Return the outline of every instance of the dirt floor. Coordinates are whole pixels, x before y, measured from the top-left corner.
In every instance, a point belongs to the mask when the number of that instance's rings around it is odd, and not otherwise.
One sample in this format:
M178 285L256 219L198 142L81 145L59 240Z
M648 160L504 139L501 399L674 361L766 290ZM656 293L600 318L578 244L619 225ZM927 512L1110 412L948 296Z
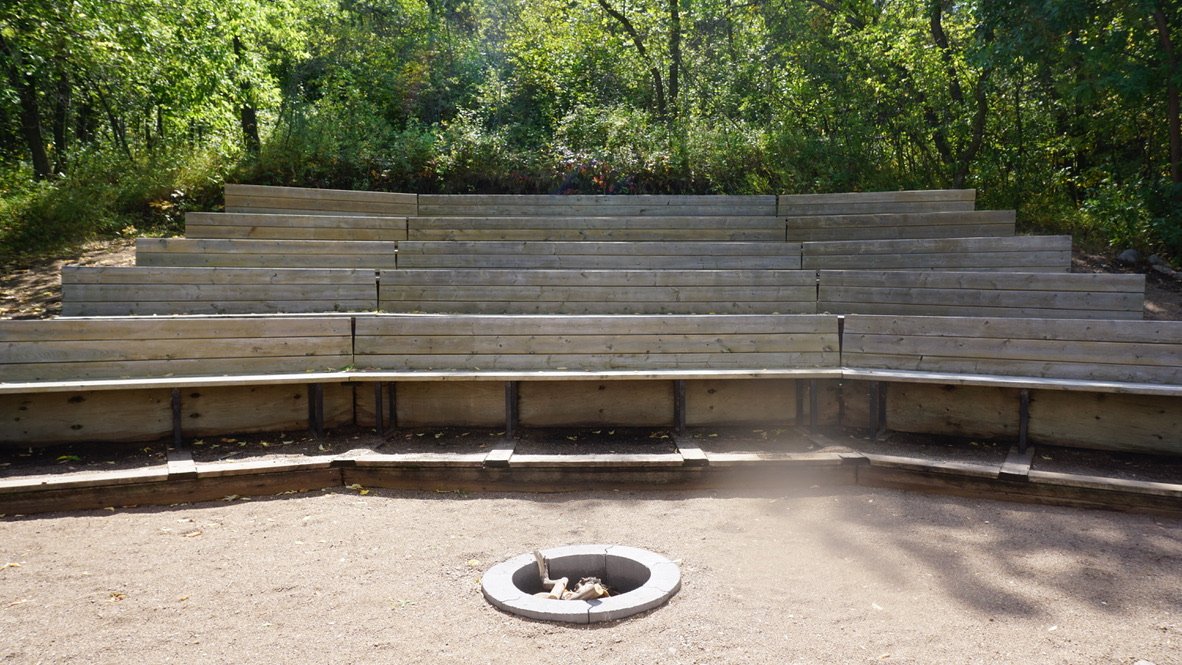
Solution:
M226 662L245 663L884 663L1182 663L1182 520L848 488L764 496L700 493L529 495L399 493L359 488L260 500L66 514L0 522L0 663ZM577 543L616 543L648 548L680 562L683 590L664 607L615 623L582 628L540 623L507 615L486 604L477 585L484 569L533 548Z

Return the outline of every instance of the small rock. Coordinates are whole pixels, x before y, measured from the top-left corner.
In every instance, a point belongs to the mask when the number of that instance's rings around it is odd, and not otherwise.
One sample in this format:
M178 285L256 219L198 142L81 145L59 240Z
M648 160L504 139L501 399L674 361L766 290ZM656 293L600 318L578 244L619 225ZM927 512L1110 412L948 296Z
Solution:
M1123 265L1135 265L1141 261L1141 254L1136 250L1131 248L1123 251L1115 258L1117 262Z
M1154 271L1166 276L1176 278L1179 276L1179 273L1171 268L1167 265L1152 265L1151 267Z
M1153 254L1148 257L1147 261L1150 265L1155 266L1167 266L1168 268L1168 263L1157 254Z

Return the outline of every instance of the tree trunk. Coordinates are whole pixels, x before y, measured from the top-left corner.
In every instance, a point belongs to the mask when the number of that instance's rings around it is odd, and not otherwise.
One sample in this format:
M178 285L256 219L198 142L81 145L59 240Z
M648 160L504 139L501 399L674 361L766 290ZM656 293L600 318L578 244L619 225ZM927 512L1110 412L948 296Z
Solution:
M68 125L72 88L68 74L65 69L64 63L60 63L61 68L58 74L56 89L56 93L53 100L52 129L54 141L54 173L64 174L67 170L68 158Z
M252 87L248 79L243 77L239 84L242 95L239 118L245 146L248 153L252 156L257 156L261 148L261 143L259 135L257 113L251 102L253 96ZM233 38L233 50L241 68L243 46L240 39L236 34Z
M631 38L641 58L649 64L649 70L653 83L658 115L663 118L667 117L667 108L663 82L660 68L650 61L643 39L629 19L623 14L615 9L605 0L597 0L598 4L614 19L621 25Z
M670 59L668 81L668 100L673 116L678 114L679 76L681 65L681 35L680 0L669 0L670 31L669 36L669 49Z
M1160 0L1156 4L1153 14L1166 67L1166 87L1169 143L1170 177L1173 183L1182 185L1182 123L1180 123L1179 92L1178 80L1179 76L1179 63L1170 34L1170 27Z
M21 132L29 151L33 166L33 173L36 180L47 179L51 173L51 167L42 132L40 117L40 110L35 86L30 73L20 71L20 54L9 45L0 33L0 50L8 56L7 77L17 93L19 103Z

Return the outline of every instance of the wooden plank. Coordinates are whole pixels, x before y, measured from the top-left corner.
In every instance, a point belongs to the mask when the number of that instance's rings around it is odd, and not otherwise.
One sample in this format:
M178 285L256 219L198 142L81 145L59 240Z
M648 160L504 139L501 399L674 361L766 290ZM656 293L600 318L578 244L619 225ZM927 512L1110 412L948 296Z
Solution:
M520 386L520 424L527 427L593 426L671 426L673 422L673 395L671 382L645 381L608 381L604 382L523 382Z
M710 270L675 272L659 272L644 270L547 270L521 271L497 269L435 270L400 269L383 273L382 279L385 286L407 285L445 287L478 286L542 286L649 287L701 286L706 287L766 286L787 287L799 286L816 287L816 275L811 271L787 270Z
M1011 480L1024 480L1028 478L1030 473L1035 451L1033 446L1027 447L1026 452L1021 452L1017 446L1012 446L1008 453L1006 460L1003 463L999 474L999 478Z
M423 382L407 381L398 383L396 387L396 400L397 423L399 427L445 426L464 427L485 427L502 428L505 422L504 406L505 402L503 383L495 382ZM364 398L364 390L359 393Z
M361 269L248 268L194 268L174 267L114 266L95 267L89 266L63 266L62 271L63 285L91 284L100 285L118 284L137 285L148 285L164 283L176 284L227 285L265 285L288 286L329 284L373 286L376 279L376 271Z
M182 397L182 430L185 437L199 437L230 433L289 431L303 431L308 429L307 387L303 385L278 386L218 387L184 390ZM343 384L323 385L325 426L333 427L353 423L353 387Z
M682 217L653 216L649 217L565 217L543 216L521 217L454 217L416 218L410 221L409 238L413 240L432 241L446 240L451 241L650 241L784 241L783 225L779 218L768 216L763 217L718 215L714 216Z
M465 242L426 242L408 241L399 245L398 264L400 268L569 269L617 269L626 270L683 269L687 270L760 269L794 270L800 268L799 244L790 243L764 243L734 242L705 244L696 242Z
M1182 321L1086 321L1035 319L1000 319L953 317L929 317L850 315L845 318L845 332L850 335L866 333L882 335L953 337L974 337L998 339L1019 338L1078 342L1082 341L1103 340L1108 342L1157 343L1172 345L1182 343Z
M383 314L356 317L356 333L360 344L366 337L389 334L442 335L514 335L525 331L536 335L577 333L590 330L603 335L621 335L647 333L716 334L823 333L835 342L838 317L826 315L736 315L671 317L638 315L630 316L580 316L546 315L524 317L516 316L462 315L421 315Z
M935 201L975 201L976 189L925 189L923 190L905 190L800 194L780 194L777 201L781 204L802 204L890 202Z
M726 336L705 334L647 335L606 335L584 334L558 335L533 335L523 329L518 335L486 335L386 336L369 341L364 348L364 354L375 355L435 356L456 354L477 356L519 355L629 355L727 354L731 355L835 352L831 341L820 335L755 334Z
M394 268L396 264L397 243L369 241L285 240L154 238L139 238L136 244L136 265L145 266L272 268Z
M470 354L436 355L357 355L356 360L357 366L363 369L389 369L398 371L441 370L495 371L504 370L523 372L579 371L594 372L613 370L643 370L744 369L829 367L837 362L837 352L827 353L690 353L651 355L639 353L626 355L612 354L556 354L482 355Z
M886 272L874 271L827 271L820 271L821 286L857 288L891 288L944 289L973 288L1000 290L1032 290L1062 292L1105 293L1144 293L1145 276L1137 274L1077 273L1058 274L1036 273L1007 273L1003 274L947 271Z
M307 240L399 241L407 239L407 217L365 216L227 213L193 212L186 214L186 237L198 239L274 239Z
M911 270L940 268L950 270L1012 269L1027 272L1052 271L1067 272L1070 266L1071 239L1067 236L1023 237L1010 238L946 238L934 239L810 242L803 243L802 266L806 269L831 270Z
M975 206L975 190L915 190L909 191L782 195L778 197L777 213L782 216L827 215L957 211L972 211Z
M1013 237L1015 230L1015 211L962 211L964 212L888 213L852 215L804 215L785 218L787 225L787 240L792 241L822 241L948 238L957 237Z
M0 342L37 342L83 340L198 340L203 339L309 337L348 338L352 335L351 317L314 316L208 317L196 316L150 317L119 317L72 320L51 319L43 320L0 320Z
M575 216L684 216L725 214L731 216L775 216L776 205L774 196L675 196L652 195L630 196L596 195L420 195L419 200L419 214L423 216L491 216L566 215Z
M82 391L44 394L0 395L0 443L30 446L97 441L125 442L158 440L167 437L171 431L171 395L168 389L101 392ZM5 370L5 381L10 380Z
M326 212L332 214L346 213L362 215L396 216L417 215L417 195L385 192L367 192L324 189L243 185L227 183L225 187L226 212L301 212L314 214Z
M893 431L933 434L970 438L1016 438L1018 433L1018 391L1013 389L922 384L892 384L887 391L886 408L886 428Z
M774 423L780 424L795 423L796 381L779 379L761 380L693 381L686 382L687 412L687 426L725 426Z
M476 301L388 301L382 305L382 311L394 313L446 314L506 314L523 315L546 314L587 315L620 314L637 315L667 315L812 314L816 311L815 301L790 300L778 301L759 300L720 302L616 301L583 302L577 301L500 301L483 299Z
M1182 454L1182 398L1161 396L1069 393L1042 390L1031 392L1030 439L1037 443L1117 451L1175 455Z

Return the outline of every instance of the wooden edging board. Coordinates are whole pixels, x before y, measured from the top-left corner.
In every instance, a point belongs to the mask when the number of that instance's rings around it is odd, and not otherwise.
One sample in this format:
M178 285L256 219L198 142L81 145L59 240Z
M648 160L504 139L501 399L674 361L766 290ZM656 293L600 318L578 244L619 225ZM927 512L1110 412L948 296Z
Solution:
M406 454L386 455L356 451L305 459L196 463L183 451L172 453L167 464L136 470L73 474L69 477L0 479L0 517L61 511L183 503L316 490L342 490L355 487L444 491L514 491L551 492L602 489L734 489L742 491L851 485L888 488L1024 502L1182 515L1182 484L1144 482L1077 474L1029 472L1024 476L1004 475L1003 464L956 465L923 459L840 453L706 455L705 465L691 449L691 455L593 456L534 455L508 456L507 464L477 455Z

